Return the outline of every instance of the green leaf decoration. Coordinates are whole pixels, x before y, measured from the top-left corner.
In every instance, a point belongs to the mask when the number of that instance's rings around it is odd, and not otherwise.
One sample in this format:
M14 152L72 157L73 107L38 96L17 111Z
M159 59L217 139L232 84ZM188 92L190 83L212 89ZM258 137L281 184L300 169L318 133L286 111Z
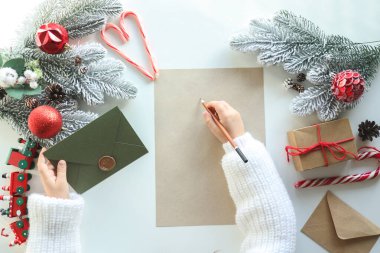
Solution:
M3 64L3 60L0 54L0 66L1 68Z
M24 89L10 88L6 89L8 96L18 99L22 99L24 95L36 95L41 94L42 91L41 86L39 86L35 89Z
M3 67L7 67L11 68L15 70L19 76L22 76L24 72L25 68L25 60L22 58L14 58L16 59L12 59L4 63Z

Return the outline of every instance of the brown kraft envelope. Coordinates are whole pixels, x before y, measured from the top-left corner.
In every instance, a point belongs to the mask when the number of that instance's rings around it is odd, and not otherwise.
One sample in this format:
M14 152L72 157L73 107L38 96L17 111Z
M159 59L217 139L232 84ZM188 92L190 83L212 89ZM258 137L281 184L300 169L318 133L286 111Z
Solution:
M327 142L334 142L353 137L353 135L350 124L348 119L340 119L320 124L321 136L321 140ZM299 147L309 147L314 144L318 143L317 129L315 125L293 130L288 132L288 140L290 146ZM319 149L299 156L293 156L292 158L297 171L302 171L323 166L325 165L323 154ZM350 152L356 154L357 150L355 140L350 141L339 144L345 149ZM332 164L342 162L334 158L331 153L326 150L328 164ZM352 156L348 155L344 160L352 159Z
M156 167L156 226L182 226L235 224L235 209L234 204L229 194L227 185L221 165L221 159L224 153L221 144L210 132L204 122L202 114L204 110L200 104L200 97L207 101L216 100L226 100L241 113L247 131L251 132L259 140L264 141L264 108L263 73L262 68L231 68L229 69L215 69L161 70L159 79L155 82L155 105Z
M311 216L304 226L301 231L321 246L331 253L369 253L376 242L380 234L380 228L375 225L370 221L351 207L349 206L332 193L333 192L328 191Z

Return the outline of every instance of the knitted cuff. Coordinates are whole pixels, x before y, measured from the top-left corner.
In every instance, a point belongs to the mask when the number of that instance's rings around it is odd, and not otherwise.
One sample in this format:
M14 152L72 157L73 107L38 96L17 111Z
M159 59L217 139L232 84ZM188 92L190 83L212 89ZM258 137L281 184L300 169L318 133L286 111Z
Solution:
M76 194L70 194L70 199L62 199L52 198L36 194L32 194L28 200L28 205L30 224L29 237L27 245L27 252L39 253L46 252L80 252L79 230L80 220L81 220L84 204L83 198Z
M247 146L251 145L253 143L258 142L258 141L254 139L250 133L246 132L246 133L240 136L235 138L234 141L235 141L239 148L243 149ZM226 154L228 154L232 152L236 152L229 142L227 142L223 144L223 149L225 150Z

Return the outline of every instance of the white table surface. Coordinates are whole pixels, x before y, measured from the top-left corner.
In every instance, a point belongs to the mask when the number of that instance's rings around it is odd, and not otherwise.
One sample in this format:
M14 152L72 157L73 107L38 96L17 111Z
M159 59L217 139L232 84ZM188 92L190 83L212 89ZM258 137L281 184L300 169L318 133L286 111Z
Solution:
M231 67L258 67L255 56L243 54L231 51L228 45L229 37L235 32L246 29L250 18L269 17L279 9L288 9L304 16L315 22L326 32L344 35L356 41L370 41L380 39L379 16L380 1L372 0L363 1L345 0L298 1L264 0L130 0L123 3L126 9L136 11L141 17L149 41L160 68L208 68ZM155 227L154 112L154 85L150 84L135 71L128 67L126 78L134 82L140 91L136 99L127 103L122 101L115 102L109 99L106 105L90 109L102 113L115 105L119 105L149 150L148 154L84 194L86 205L81 232L83 253L124 252L155 253L211 253L217 250L224 253L238 253L242 236L236 226L216 226L159 228ZM296 211L298 232L325 193L329 189L375 223L380 225L378 193L380 189L380 185L377 180L366 183L301 190L292 189L292 185L298 178L352 173L364 171L366 166L372 169L376 166L374 162L362 163L343 163L325 168L314 169L303 174L295 172L292 165L286 162L284 147L287 143L286 134L288 130L306 126L317 122L316 117L299 118L289 113L288 105L295 93L282 88L282 81L288 76L280 67L269 67L264 70L265 93L266 133L267 146L283 179ZM16 37L23 20L41 0L14 0L2 2L0 20L0 47L12 46L12 38ZM349 117L355 133L358 123L366 119L377 120L380 124L380 117L376 109L380 87L380 79L377 77L370 92L357 108L343 115ZM4 163L10 147L15 146L18 135L2 120L0 126L0 162ZM299 231L297 237L297 253L311 252L316 253L325 251ZM0 252L24 252L24 247L8 248L6 239L0 237ZM138 44L133 42L125 50L140 59L145 59ZM32 191L42 191L37 177L33 178ZM371 252L380 252L380 243L377 243ZM90 37L91 40L98 40L98 34ZM378 140L372 145L380 145Z

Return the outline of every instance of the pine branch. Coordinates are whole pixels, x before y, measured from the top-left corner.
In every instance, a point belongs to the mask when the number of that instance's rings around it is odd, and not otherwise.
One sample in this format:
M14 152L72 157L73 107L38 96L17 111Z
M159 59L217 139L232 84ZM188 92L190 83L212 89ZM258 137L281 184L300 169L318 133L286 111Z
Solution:
M105 58L106 52L103 46L97 43L90 43L88 44L74 46L69 50L67 50L61 54L53 55L47 54L38 49L32 49L26 48L23 52L24 57L29 60L39 59L40 64L45 80L50 83L57 83L61 85L66 93L83 100L89 105L104 104L104 95L106 94L119 99L130 99L136 96L137 89L132 86L129 82L121 81L122 73L125 69L124 64L120 61L108 58ZM78 56L81 60L80 65L74 62ZM120 83L124 83L123 85L119 86Z
M122 72L125 68L123 63L119 60L109 59L107 58L100 61L95 64L91 64L88 70L88 74L92 82L97 85L98 89L102 91L109 96L114 97L118 99L128 99L135 98L137 93L137 89L130 83L126 81L122 80L121 76ZM108 85L108 83L112 83L112 86Z
M88 67L88 75L89 75L94 78L101 79L101 81L108 83L112 83L113 82L118 78L120 77L125 68L125 66L123 62L110 58L106 58L101 60L95 64L90 64Z
M117 98L118 99L131 99L136 97L137 91L136 87L135 87L128 82L120 81L116 83L111 87L104 82L102 81L97 80L93 80L93 82L97 85L99 90L103 91L106 95Z
M287 11L283 10L273 17L274 22L281 27L283 27L293 34L297 34L303 39L302 42L311 42L320 44L324 44L326 40L326 36L320 28L310 21L306 19L301 16L297 16Z
M307 89L292 100L290 107L290 111L300 116L304 116L309 115L323 107L327 98L332 96L331 90L329 85L321 85L317 86L314 86Z
M331 73L327 64L324 64L322 63L315 66L307 72L307 76L306 77L309 82L310 80L310 82L318 85L330 83L331 81Z
M41 105L46 104L54 107L61 112L63 120L63 129L56 137L49 139L39 139L31 133L28 127L28 119L31 109L25 106L25 102L24 99L17 100L9 97L4 101L1 102L0 113L0 118L5 120L19 133L25 138L30 138L44 146L49 147L53 145L72 134L96 118L96 113L77 111L77 102L71 98L67 97L61 104L55 105L48 102L45 98L46 94L43 93L35 97L39 100ZM29 95L24 98L30 97Z
M81 76L77 75L75 75L71 78L69 83L72 83L76 90L72 90L73 93L77 95L77 97L81 99L89 105L93 105L102 104L104 103L104 92L98 87L97 83L94 83L92 79L86 75ZM66 88L68 83L65 84Z
M349 69L359 72L365 78L367 87L370 86L375 75L380 61L380 45L374 46L369 44L380 42L355 43L347 38L337 35L326 35L320 28L310 21L300 16L295 15L287 11L281 11L271 20L260 19L251 21L249 31L245 33L234 36L230 43L231 47L236 50L248 53L258 51L258 60L264 64L272 65L281 64L286 71L293 74L307 72L307 79L316 87L311 87L294 99L290 107L291 111L299 115L307 115L317 111L321 120L330 120L336 118L342 110L354 108L359 103L360 99L350 103L344 103L337 100L330 91L331 78L337 73Z
M324 53L323 46L324 37L320 38L322 35L319 34L319 28L316 28L308 33L312 33L315 30L316 35L310 36L310 34L302 34L300 31L292 32L293 26L300 25L299 23L306 27L301 31L309 29L311 27L310 22L302 21L293 22L286 20L286 17L280 15L275 17L279 19L275 22L268 20L252 20L250 24L250 30L249 34L243 34L234 36L230 44L232 48L244 52L260 51L258 58L259 61L265 64L285 64L286 70L292 73L297 73L305 70L309 68L313 65L320 62L320 56Z
M25 47L35 48L36 46L34 40L35 34L37 30L42 24L49 23L57 23L66 27L71 38L80 38L101 29L101 28L105 23L107 17L119 14L123 9L121 3L117 0L46 0L38 7L35 15L29 19L27 23L25 23L25 30L27 31L23 40Z
M324 101L323 106L320 107L318 111L317 109L317 114L318 118L322 121L329 121L337 118L341 112L343 108L342 107L342 103L336 99L335 98L334 96L330 95L328 96L326 96Z
M104 26L106 22L106 18L102 16L94 15L88 15L84 16L80 16L73 20L64 21L62 24L68 31L69 35L69 37L73 39L77 38L81 38L93 33L99 30Z

